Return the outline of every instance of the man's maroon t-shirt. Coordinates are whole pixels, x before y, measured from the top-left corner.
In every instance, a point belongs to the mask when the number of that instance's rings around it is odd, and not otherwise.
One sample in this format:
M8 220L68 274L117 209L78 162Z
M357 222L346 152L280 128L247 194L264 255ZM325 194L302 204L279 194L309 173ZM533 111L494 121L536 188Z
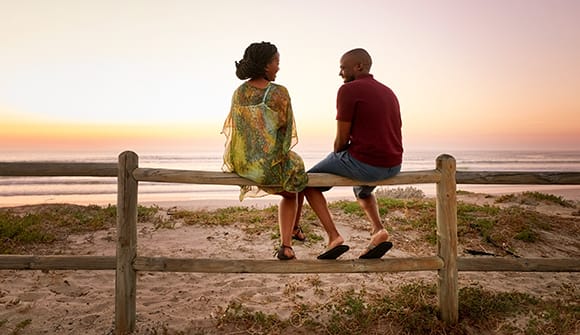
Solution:
M350 144L347 150L355 159L370 165L382 167L393 167L401 164L403 151L401 130L402 124L399 103L395 95L390 88L377 81L369 74L360 77L353 81L346 83L340 87L337 96L337 120L351 122L351 129Z

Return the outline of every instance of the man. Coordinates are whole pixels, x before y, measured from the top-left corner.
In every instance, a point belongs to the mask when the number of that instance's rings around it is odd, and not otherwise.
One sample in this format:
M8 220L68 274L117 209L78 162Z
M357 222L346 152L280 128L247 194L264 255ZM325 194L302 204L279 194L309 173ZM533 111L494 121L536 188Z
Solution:
M351 50L344 54L340 60L340 75L344 81L337 94L337 129L334 144L334 151L307 172L331 173L363 182L371 182L385 179L393 176L400 172L403 154L400 110L398 101L391 89L374 79L370 72L372 61L367 51L359 48ZM377 202L373 192L375 186L355 186L353 190L358 202L372 224L371 241L359 258L380 258L392 247L392 243L387 241L389 236L383 225L379 214ZM335 259L349 249L336 227L328 208L323 192L331 188L317 188L309 187L303 192L327 232L329 240L327 251L317 257L320 259Z

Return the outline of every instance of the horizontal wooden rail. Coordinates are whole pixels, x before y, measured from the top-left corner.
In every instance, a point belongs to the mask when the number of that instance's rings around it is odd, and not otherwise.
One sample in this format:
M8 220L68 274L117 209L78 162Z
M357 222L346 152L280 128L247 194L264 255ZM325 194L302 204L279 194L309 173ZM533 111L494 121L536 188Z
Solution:
M38 162L0 162L0 176L70 176L117 177L118 164L114 163ZM465 171L457 170L456 175L456 184L497 184L580 185L580 172L536 172L514 171ZM134 178L139 181L198 184L237 185L256 185L252 182L233 173L226 173L219 171L208 171L138 168L133 173ZM423 171L403 171L393 178L366 184L373 185L386 185L436 183L441 179L438 170L425 170ZM309 186L354 186L361 183L352 180L331 174L317 173L310 173L309 178Z
M580 172L532 172L498 171L494 172L482 171L456 171L456 180L457 184L527 184L534 185L532 184L569 185L576 185L580 184Z
M40 256L32 255L0 255L0 270L14 269L15 270L116 270L116 256L83 256L61 255Z
M117 177L118 171L118 163L86 163L64 162L2 162L0 165L0 176L69 176L73 177L80 176L109 177Z
M386 272L422 271L439 270L443 265L442 260L436 256L400 258L387 258L379 260L342 260L332 261L310 260L298 260L290 262L280 262L276 260L185 259L181 258L137 257L132 264L135 271L186 272L213 273L274 273L279 274L288 273L353 273ZM580 259L572 258L514 258L492 257L458 257L458 271L511 272L580 272ZM116 256L79 256L57 255L38 256L28 255L0 255L0 270L116 270Z
M179 170L169 169L136 168L133 172L133 177L138 181L174 183L199 184L236 185L257 185L256 183L232 173L213 171ZM424 171L416 171L402 172L393 177L383 180L375 182L363 182L367 185L385 185L408 184L435 183L440 182L440 172L436 170L428 170ZM361 182L331 174L323 173L310 173L308 185L313 187L322 186L356 186L361 184Z
M580 272L580 258L517 258L489 257L473 258L462 257L458 259L458 271L483 271L492 272L496 271L501 272L562 272Z
M345 273L392 272L437 270L443 267L443 261L437 256L430 257L406 258L403 259L391 258L376 260L333 260L329 261L319 260L297 260L290 262L281 262L277 260L235 260L213 259L194 259L151 257L137 257L134 262L134 270L140 271L187 272L219 273Z

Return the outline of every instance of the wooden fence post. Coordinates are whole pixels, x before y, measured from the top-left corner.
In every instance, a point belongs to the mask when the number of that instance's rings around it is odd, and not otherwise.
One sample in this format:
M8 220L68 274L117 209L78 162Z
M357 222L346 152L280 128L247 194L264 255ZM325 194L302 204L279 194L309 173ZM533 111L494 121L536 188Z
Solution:
M436 208L438 256L444 261L444 267L438 271L438 292L439 306L442 320L449 324L458 323L458 304L457 235L457 216L456 181L455 177L456 171L456 161L451 155L443 154L438 157L436 161L436 165L441 174L441 180L437 183Z
M132 175L133 170L138 167L138 156L133 152L127 151L119 154L118 173L117 220L116 278L115 293L115 330L117 335L127 334L133 331L135 327L136 315L136 272L133 267L133 262L136 256L137 238L137 213L138 183Z

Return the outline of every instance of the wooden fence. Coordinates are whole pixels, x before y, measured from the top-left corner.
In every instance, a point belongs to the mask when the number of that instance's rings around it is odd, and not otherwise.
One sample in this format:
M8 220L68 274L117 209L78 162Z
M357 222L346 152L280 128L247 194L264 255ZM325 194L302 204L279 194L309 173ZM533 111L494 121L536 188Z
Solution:
M134 330L136 318L136 280L138 271L225 273L351 273L374 272L438 271L438 301L441 319L449 323L458 322L458 292L457 271L580 272L580 259L574 258L478 258L457 256L457 217L456 184L525 184L580 185L580 172L504 172L456 171L455 158L445 154L437 157L435 169L400 173L394 177L369 184L374 185L391 185L436 183L437 254L429 257L389 258L374 260L298 260L291 262L268 260L192 259L157 257L142 257L137 255L137 223L138 185L140 181L174 183L232 185L256 185L250 181L231 173L147 168L139 168L137 154L128 151L120 154L118 164L105 163L13 162L0 163L0 176L73 176L118 177L117 220L117 245L116 256L73 256L0 255L0 269L37 270L116 270L115 301L115 329L117 334L128 334ZM360 182L329 174L309 174L309 186L354 186Z

